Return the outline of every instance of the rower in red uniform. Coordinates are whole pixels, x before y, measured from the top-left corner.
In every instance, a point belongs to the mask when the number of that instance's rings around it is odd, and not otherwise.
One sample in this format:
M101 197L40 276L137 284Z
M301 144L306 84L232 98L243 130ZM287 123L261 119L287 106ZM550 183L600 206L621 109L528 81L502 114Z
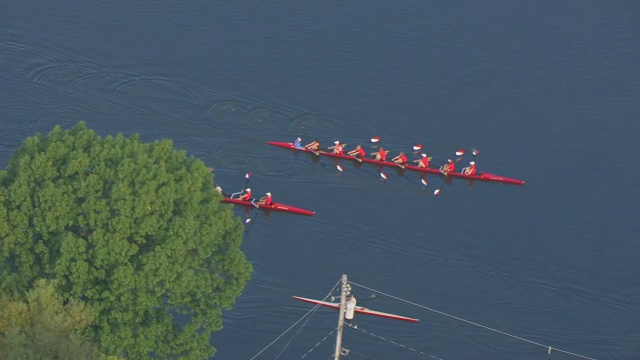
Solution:
M412 161L415 162L417 162L419 168L428 168L430 163L429 157L424 153L422 153L422 158L417 160Z
M261 198L260 198L257 204L260 205L270 205L273 203L272 198L272 194L269 192L268 192Z
M246 188L245 193L239 197L240 200L249 201L250 201L252 196L252 192L250 188Z
M333 154L343 155L344 154L344 150L342 144L337 140L335 141L334 142L334 146L328 147L328 149L333 150Z
M399 155L393 158L392 161L396 163L396 164L403 165L407 163L408 159L404 152L400 152Z
M448 163L444 165L440 168L440 170L444 175L448 175L449 172L453 172L455 170L455 166L454 162L450 159L448 159Z
M357 145L356 149L352 150L348 152L348 155L355 157L363 158L366 156L366 152L365 151L362 147L361 145Z
M378 161L386 161L386 158L387 152L384 148L380 147L379 151L371 153L372 156L375 156L375 160Z
M461 172L465 175L475 175L476 173L476 166L475 161L471 161L469 164L471 165L468 167L463 168Z

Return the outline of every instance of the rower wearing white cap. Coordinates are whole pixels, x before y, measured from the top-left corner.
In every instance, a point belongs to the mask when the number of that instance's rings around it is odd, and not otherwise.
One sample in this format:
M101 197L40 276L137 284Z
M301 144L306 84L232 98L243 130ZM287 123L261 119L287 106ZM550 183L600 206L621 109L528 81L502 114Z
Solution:
M328 149L333 150L333 154L343 155L344 153L343 145L339 142L341 141L336 140L335 142L334 140L334 146L328 147Z
M270 205L273 203L272 198L272 194L269 192L268 192L261 198L260 198L257 204L260 205Z
M445 163L440 169L440 173L441 171L444 175L448 175L449 172L453 172L455 170L455 166L454 162L450 159L446 160L448 161L446 165Z
M421 154L422 157L423 158L412 161L418 163L418 167L421 168L428 168L430 163L430 157L426 156L428 155L424 153Z
M302 141L302 140L299 136L293 143L294 147L297 149L302 149L304 148L301 143Z
M241 200L250 201L251 201L252 195L252 193L251 188L246 188L244 194L238 198Z
M462 173L465 175L475 175L476 173L476 165L475 161L471 161L469 164L471 165L462 169Z

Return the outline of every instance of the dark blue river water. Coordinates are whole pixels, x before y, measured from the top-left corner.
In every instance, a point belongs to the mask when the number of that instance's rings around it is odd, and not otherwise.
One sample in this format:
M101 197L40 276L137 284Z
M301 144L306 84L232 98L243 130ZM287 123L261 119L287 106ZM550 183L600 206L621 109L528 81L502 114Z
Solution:
M64 0L37 5L21 2L4 3L0 16L0 159L3 165L24 137L84 120L101 135L139 132L145 140L168 138L215 168L217 179L227 191L242 188L244 172L254 173L250 185L256 193L271 191L277 200L317 211L314 217L236 212L255 221L247 228L243 248L255 268L252 280L232 310L225 313L223 330L212 337L220 359L251 359L311 308L290 298L290 294L322 299L345 272L355 284L352 291L362 300L378 290L408 302L379 294L364 306L422 319L419 325L359 316L354 323L386 341L347 327L342 345L354 352L345 358L408 359L435 358L452 359L569 359L579 357L558 352L547 355L546 348L436 313L412 303L441 311L538 343L596 359L640 359L640 343L639 220L640 172L637 163L640 105L640 5L636 2L565 1L349 2L304 1L267 4L259 1L219 2L80 2ZM438 163L447 159L456 148L479 149L479 170L527 180L524 186L455 181L445 185L439 198L432 195L442 180L431 176L427 187L420 185L418 175L387 170L388 182L382 182L375 167L342 163L345 172L337 172L334 161L267 146L265 141L319 138L326 145L337 138L353 146L378 134L394 153L421 142ZM305 359L328 359L333 350L333 334L338 312L323 309L301 328L295 328L256 359L298 359L314 348Z

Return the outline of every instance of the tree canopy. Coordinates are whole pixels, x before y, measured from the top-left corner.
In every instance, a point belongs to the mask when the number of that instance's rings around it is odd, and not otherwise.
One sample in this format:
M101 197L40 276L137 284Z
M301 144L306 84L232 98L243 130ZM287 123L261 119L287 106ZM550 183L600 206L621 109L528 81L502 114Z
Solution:
M63 299L56 291L55 285L50 281L41 279L35 284L33 289L27 292L25 301L12 300L9 296L0 294L0 351L3 359L68 359L87 360L100 358L98 352L87 337L86 331L93 323L92 314L82 301L70 299Z
M23 295L39 279L55 279L64 298L81 300L95 312L94 335L102 353L135 358L152 356L161 357L207 358L216 352L209 342L212 333L222 328L221 312L232 305L249 279L252 269L240 248L243 231L242 222L233 215L229 206L220 203L220 196L212 187L212 176L203 162L174 149L172 141L166 140L144 143L137 134L127 138L121 134L102 138L81 123L67 131L56 126L48 135L37 135L24 140L0 175L0 290Z

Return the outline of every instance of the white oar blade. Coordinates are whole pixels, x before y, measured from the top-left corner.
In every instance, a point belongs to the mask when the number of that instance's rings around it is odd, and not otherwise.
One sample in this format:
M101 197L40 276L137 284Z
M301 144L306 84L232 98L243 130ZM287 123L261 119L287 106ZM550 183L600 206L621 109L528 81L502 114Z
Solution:
M413 146L413 149L416 151L418 151L422 149L422 145L421 144L417 144Z
M245 223L247 224L251 223L252 219L251 218L247 218L249 219L246 219Z
M456 155L459 156L460 156L464 155L464 151L465 150L461 149L457 151L456 150Z
M421 181L422 184L426 186L428 185L428 183L426 179L422 178Z
M387 175L382 172L380 172L380 177L385 180L387 180Z
M337 165L336 167L338 171L343 172L343 169L341 165Z
M380 141L380 137L378 136L371 138L371 142L374 143L376 143Z
M251 175L250 173L246 173L245 176L246 179L249 179Z
M436 189L434 192L434 196L438 196L440 193L440 189Z
M477 156L479 152L478 151L477 149L473 149L472 154L473 156Z

